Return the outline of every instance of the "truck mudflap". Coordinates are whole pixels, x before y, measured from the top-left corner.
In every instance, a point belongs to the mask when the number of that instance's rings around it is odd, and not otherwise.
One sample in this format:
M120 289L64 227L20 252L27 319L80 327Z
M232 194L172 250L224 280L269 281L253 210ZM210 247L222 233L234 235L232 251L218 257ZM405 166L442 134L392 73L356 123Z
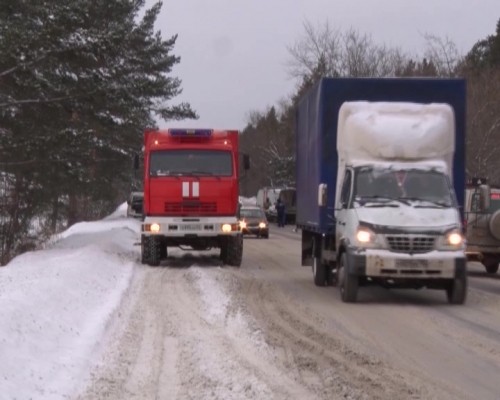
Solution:
M360 276L395 279L396 278L412 278L429 280L436 279L447 279L460 278L466 275L466 259L462 252L440 252L436 251L418 254L396 253L385 250L365 249L347 248L347 260L350 274Z

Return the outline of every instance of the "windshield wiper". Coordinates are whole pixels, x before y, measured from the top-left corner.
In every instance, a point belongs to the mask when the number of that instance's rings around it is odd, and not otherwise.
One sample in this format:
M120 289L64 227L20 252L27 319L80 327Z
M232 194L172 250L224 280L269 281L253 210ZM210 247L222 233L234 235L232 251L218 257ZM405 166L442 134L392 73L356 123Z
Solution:
M361 196L357 198L357 202L358 201L363 205L370 202L378 203L380 207L385 207L383 206L392 207L398 207L398 205L396 204L388 204L392 202L397 202L402 203L406 205L409 205L409 203L403 199L399 198L395 198L386 196L376 195L372 195L374 196Z
M172 172L169 170L156 170L158 171L153 171L151 172L151 176L160 177L176 177L177 179L183 174L176 172Z
M213 172L207 171L192 170L192 171L187 172L183 175L189 176L193 176L197 177L204 176L216 177L219 180L221 180L220 176L214 174Z
M428 203L432 204L432 206L419 204L415 204L414 207L417 208L449 208L453 205L448 202L440 200L436 200L424 199L417 197L403 197L403 199L411 201L416 201L421 202Z

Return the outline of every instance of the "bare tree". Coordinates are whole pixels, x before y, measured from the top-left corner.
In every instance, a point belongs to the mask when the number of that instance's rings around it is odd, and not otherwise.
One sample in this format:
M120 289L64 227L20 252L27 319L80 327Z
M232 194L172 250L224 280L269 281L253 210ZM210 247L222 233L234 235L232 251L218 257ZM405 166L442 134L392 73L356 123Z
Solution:
M468 77L468 106L467 141L466 145L467 151L467 165L469 175L474 176L487 177L493 185L500 185L500 159L498 156L498 149L500 146L500 115L497 110L500 110L500 69L489 69Z
M424 53L425 58L436 67L437 75L443 77L455 77L458 73L458 68L465 58L458 50L456 45L450 38L446 37L442 38L431 34L424 34L424 38L426 43L426 49Z
M408 57L398 48L390 48L384 45L376 45L371 36L366 34L362 34L352 28L344 32L333 29L328 22L317 28L307 20L304 24L305 36L287 48L291 57L288 63L289 75L302 81L320 72L321 76L338 77L375 77L394 76L396 71L402 68Z

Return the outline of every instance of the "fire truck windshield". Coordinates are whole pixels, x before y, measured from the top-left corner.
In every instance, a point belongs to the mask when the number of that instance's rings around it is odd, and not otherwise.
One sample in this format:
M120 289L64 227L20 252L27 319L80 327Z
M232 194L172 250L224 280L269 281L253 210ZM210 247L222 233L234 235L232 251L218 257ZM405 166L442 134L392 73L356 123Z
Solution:
M228 151L183 149L181 150L164 150L152 151L150 157L150 169L149 167L150 176L181 176L185 175L204 176L233 176L232 154Z

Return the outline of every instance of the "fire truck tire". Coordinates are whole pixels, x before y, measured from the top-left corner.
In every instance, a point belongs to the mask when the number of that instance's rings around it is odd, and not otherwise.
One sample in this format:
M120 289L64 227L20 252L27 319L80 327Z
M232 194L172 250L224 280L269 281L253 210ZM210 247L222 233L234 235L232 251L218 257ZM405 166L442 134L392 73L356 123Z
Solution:
M222 260L223 264L227 264L227 256L228 244L226 240L225 239L221 245L220 252L220 259Z
M231 266L239 267L241 266L243 250L243 238L241 234L234 236L228 237L227 246L227 252L226 263Z
M151 266L157 266L160 264L161 254L161 241L156 237L152 237L142 236L141 255L141 260L143 264L147 264Z

